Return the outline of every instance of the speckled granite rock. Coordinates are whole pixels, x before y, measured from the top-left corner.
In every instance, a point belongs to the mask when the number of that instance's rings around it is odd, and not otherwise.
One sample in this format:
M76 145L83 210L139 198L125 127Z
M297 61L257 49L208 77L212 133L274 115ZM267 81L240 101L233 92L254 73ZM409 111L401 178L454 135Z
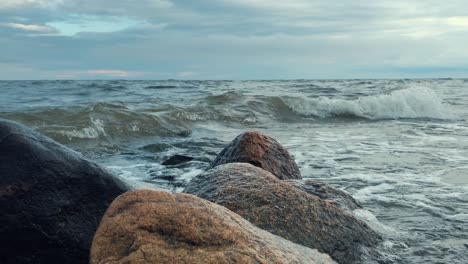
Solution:
M328 255L320 253L316 250L295 244L280 237L273 235L254 226L236 214L223 207L191 195L185 194L174 194L145 190L127 192L117 198L108 209L93 240L90 260L90 264L111 263L188 263L192 264L244 263L335 263Z
M373 247L381 240L379 235L371 229L367 225L350 214L331 203L309 194L279 179L270 173L264 170L246 163L231 163L229 164L221 165L194 178L186 188L184 192L196 195L200 197L221 205L237 213L255 225L265 230L299 244L318 249L322 252L327 253L339 263L345 263L360 262L362 254L361 246Z
M222 164L239 162L248 163L268 171L280 179L301 179L301 175L296 163L284 147L274 139L259 132L255 131L244 133L235 138L231 143L222 150L208 168L210 169Z

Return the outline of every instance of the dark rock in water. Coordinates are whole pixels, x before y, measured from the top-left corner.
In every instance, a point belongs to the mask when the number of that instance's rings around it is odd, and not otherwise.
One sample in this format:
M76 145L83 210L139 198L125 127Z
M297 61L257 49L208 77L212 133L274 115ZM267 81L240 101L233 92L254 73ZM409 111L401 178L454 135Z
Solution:
M255 131L244 133L235 138L231 143L222 150L208 168L209 169L222 164L239 162L244 163L248 163L268 171L280 179L301 179L301 175L296 163L295 162L284 147L274 139L259 132Z
M176 165L181 164L192 160L195 158L191 157L182 155L176 155L172 156L161 164L166 166L170 165Z
M158 153L165 151L171 148L172 147L170 144L162 143L157 143L153 144L149 144L142 147L140 149L144 150L149 152Z
M156 179L157 179L169 181L174 181L178 178L177 177L176 175L160 175L156 177L153 178Z
M100 220L108 206L113 199L127 190L127 185L114 177L108 172L91 162L83 159L81 155L28 128L0 118L0 263L88 263L89 251L94 233Z
M321 199L331 203L339 207L348 211L352 211L356 209L363 208L350 194L335 188L325 183L314 180L308 179L306 180L287 180L286 182L308 193Z
M103 218L92 243L90 264L105 263L191 263L196 264L243 263L334 263L330 257L315 250L298 245L260 229L225 208L194 196L186 194L174 194L145 190L128 192L118 197L111 205Z
M339 263L347 263L360 262L362 255L361 246L374 247L382 238L363 222L357 219L347 212L328 202L311 195L285 182L280 180L270 173L264 170L245 163L232 163L219 166L211 170L197 176L189 183L184 192L196 195L200 197L221 205L237 213L255 225L265 230L299 244L327 253ZM371 248L365 250L372 251Z

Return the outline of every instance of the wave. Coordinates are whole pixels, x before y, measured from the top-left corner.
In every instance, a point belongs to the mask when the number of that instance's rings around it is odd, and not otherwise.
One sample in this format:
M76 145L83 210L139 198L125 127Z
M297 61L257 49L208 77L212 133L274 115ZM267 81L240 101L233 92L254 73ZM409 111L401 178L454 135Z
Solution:
M172 85L149 85L151 86L147 86L143 89L171 89L178 88L178 86Z
M395 90L388 94L361 97L354 100L336 99L324 97L316 98L305 98L291 97L283 98L283 101L295 112L300 115L308 117L330 118L331 117L350 117L363 118L372 120L391 119L418 119L422 118L433 119L450 119L454 118L449 106L443 103L442 99L432 90L428 88L418 87L406 88L408 89Z
M323 97L312 98L258 95L248 95L237 92L227 92L217 95L210 95L196 100L192 104L184 105L165 104L159 105L143 104L144 108L128 105L124 103L97 103L87 106L82 106L41 109L29 112L0 113L1 117L18 121L29 126L35 127L41 132L63 143L88 141L107 142L121 142L130 139L150 136L169 137L182 137L190 135L194 124L213 122L225 125L256 127L276 122L285 123L328 121L345 118L351 120L364 118L371 120L411 118L449 119L453 117L449 107L429 88L410 88L379 95L361 97L356 99L342 99Z
M237 102L241 100L246 98L242 93L234 91L230 91L217 95L211 95L206 97L204 101L205 101L210 104L224 104L232 102Z
M152 136L167 137L190 136L193 123L209 121L225 123L234 123L248 125L256 123L257 119L254 113L242 107L229 109L203 104L199 105L195 104L183 107L169 104L153 106L149 108L137 108L121 103L105 103L101 102L84 107L68 107L45 109L27 112L0 113L1 117L17 121L35 128L41 132L62 143L90 141L106 142L123 141L130 139Z
M60 142L65 143L72 141L79 141L88 140L113 142L115 140L124 140L131 138L150 136L172 137L173 136L189 136L192 130L181 120L173 120L167 116L165 112L157 113L149 113L142 110L132 109L123 104L111 103L97 103L87 107L59 108L48 109L40 111L12 113L3 115L4 118L15 120L32 127Z

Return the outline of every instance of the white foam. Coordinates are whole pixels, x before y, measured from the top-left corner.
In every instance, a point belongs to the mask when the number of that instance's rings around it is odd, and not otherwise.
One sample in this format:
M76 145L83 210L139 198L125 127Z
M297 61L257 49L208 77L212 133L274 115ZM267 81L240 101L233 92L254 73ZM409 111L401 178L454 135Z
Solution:
M104 123L103 121L99 119L95 119L91 117L90 119L91 123L91 125L80 130L73 130L69 131L63 130L57 132L67 137L68 137L70 141L72 138L89 139L95 139L99 137L101 135L105 136L107 135L104 128Z
M367 224L373 229L381 233L383 233L391 235L395 235L399 232L393 228L389 226L387 226L377 220L376 216L371 212L367 210L363 209L355 209L357 210L353 210L353 214L359 219L363 221Z
M468 223L468 214L464 213L459 213L461 214L458 214L446 216L446 218L451 220L454 221L464 222Z
M204 173L204 170L198 169L193 169L195 170L191 170L181 175L180 178L186 180L186 181L190 181L192 179L196 176L202 173L203 171Z
M451 119L454 118L449 106L443 103L442 99L431 89L422 87L414 87L395 91L389 94L361 97L355 100L332 99L325 97L321 97L317 99L303 98L285 98L284 101L292 110L299 114L307 116L315 116L323 118L334 116L339 116L348 115L366 118L375 120L380 119L419 118Z

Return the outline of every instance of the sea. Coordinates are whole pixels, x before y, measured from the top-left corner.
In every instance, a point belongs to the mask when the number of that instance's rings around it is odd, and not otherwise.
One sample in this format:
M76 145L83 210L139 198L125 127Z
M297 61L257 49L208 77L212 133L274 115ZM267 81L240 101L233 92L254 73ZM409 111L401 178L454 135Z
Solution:
M81 153L86 157L106 167L117 175L144 186L180 193L189 180L203 171L220 150L240 133L253 130L261 131L277 139L294 157L304 177L320 180L349 193L364 206L353 213L383 235L384 240L378 247L381 256L377 259L367 259L365 263L468 263L468 79L394 79L390 80L275 80L241 81L218 80L214 81L179 80L137 81L130 80L70 81L0 81L0 117L22 123ZM162 166L163 161L176 154L194 157L192 161L176 166Z

